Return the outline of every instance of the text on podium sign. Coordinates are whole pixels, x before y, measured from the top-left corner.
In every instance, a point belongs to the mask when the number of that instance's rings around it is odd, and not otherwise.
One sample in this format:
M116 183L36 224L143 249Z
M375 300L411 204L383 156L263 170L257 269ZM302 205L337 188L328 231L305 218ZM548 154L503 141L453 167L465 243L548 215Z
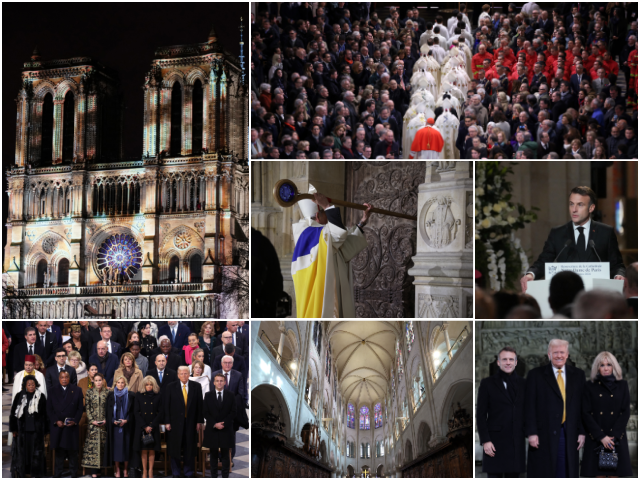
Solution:
M610 262L560 262L556 263L545 263L545 278L549 280L556 274L562 271L571 271L579 275L584 278L601 279L610 279Z

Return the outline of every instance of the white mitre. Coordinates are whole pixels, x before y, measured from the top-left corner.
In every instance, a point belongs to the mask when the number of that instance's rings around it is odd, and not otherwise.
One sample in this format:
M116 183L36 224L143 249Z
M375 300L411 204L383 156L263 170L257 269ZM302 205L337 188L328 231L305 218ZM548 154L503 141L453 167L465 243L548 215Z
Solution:
M318 207L316 203L312 200L304 199L297 202L300 209L304 218L311 219L315 218L315 216L318 211ZM314 194L318 192L313 185L309 184L309 192L307 193Z

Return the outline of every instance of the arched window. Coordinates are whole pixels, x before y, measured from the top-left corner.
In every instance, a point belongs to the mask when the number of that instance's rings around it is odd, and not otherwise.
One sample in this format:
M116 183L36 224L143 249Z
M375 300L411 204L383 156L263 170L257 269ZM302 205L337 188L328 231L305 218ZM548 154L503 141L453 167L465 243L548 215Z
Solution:
M382 404L378 403L374 405L374 411L375 427L376 429L382 427L382 412L381 405Z
M397 340L396 345L397 364L398 380L399 381L401 380L404 369L401 346L399 340Z
M193 114L192 125L192 152L194 155L202 153L203 127L203 88L200 80L196 80L193 86L192 95L192 110Z
M353 441L351 443L351 458L355 458L355 447L354 449L355 445Z
M363 430L369 430L370 428L370 424L369 411L368 407L364 406L360 408L360 429Z
M178 278L179 260L178 256L174 256L170 259L169 264L169 273L168 277L169 283L174 283L177 278Z
M352 404L348 404L347 413L347 424L348 428L356 429L355 428L355 414L354 416L355 411L354 407Z
M182 118L182 91L180 83L176 81L173 86L171 101L171 125L170 148L170 152L171 156L178 156L181 152L181 139L182 132L181 128Z
M414 336L413 321L406 321L405 324L405 332L407 348L407 351L410 352L414 341Z
M37 264L37 272L36 287L38 288L42 288L44 287L45 279L45 274L47 273L48 267L47 262L45 259L41 259Z
M361 443L361 447L360 458L366 458L366 452L365 448L366 448L364 443Z
M52 93L47 93L44 98L42 109L42 133L41 156L41 164L46 165L51 164L53 153L53 117L54 113L53 98Z
M366 458L371 458L371 452L370 445L368 442L366 445Z
M69 259L63 258L58 265L58 279L57 286L69 286Z
M74 151L74 130L75 108L74 94L69 90L65 96L63 111L63 119L62 148L62 160L72 160Z
M350 452L351 454L350 447L350 442L347 442L346 449L347 454L346 452L347 457L350 457Z
M202 259L199 254L195 254L191 256L189 263L190 277L190 282L195 283L202 283Z

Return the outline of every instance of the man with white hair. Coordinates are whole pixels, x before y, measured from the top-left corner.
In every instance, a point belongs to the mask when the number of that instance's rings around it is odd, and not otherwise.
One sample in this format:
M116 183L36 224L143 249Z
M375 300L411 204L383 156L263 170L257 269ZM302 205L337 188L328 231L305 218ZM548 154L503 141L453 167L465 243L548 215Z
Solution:
M579 450L584 446L585 433L581 418L581 400L586 379L584 371L567 364L569 353L569 342L561 339L552 339L549 343L547 354L550 363L533 369L527 374L525 409L525 433L529 443L527 467L527 477L550 478L577 478L579 474Z

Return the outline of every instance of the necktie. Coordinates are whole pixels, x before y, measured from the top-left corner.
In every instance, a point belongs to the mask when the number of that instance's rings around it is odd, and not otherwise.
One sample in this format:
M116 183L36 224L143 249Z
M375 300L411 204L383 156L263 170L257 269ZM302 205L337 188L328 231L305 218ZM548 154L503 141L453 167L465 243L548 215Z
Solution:
M583 231L584 231L584 227L576 227L579 231L577 246L579 253L581 254L586 250L586 246L585 237Z
M566 419L566 397L565 386L561 371L562 370L558 370L557 373L557 380L558 384L563 400L563 414L562 423L564 423Z
M228 380L228 373L225 373L225 387L227 387L229 383Z
M29 348L29 355L33 355L33 345L30 345Z
M236 344L235 332L232 336L233 342L234 347Z
M173 341L174 345L175 344L176 332L176 331L174 328L172 331Z
M159 372L159 378L160 384L162 384L163 376L163 372Z
M42 343L43 347L45 347L46 349L45 336L46 335L42 335L41 338Z
M185 419L187 416L187 401L188 397L186 387L186 385L183 385L183 394L185 405Z
M218 392L218 401L221 405L222 401L221 392Z

